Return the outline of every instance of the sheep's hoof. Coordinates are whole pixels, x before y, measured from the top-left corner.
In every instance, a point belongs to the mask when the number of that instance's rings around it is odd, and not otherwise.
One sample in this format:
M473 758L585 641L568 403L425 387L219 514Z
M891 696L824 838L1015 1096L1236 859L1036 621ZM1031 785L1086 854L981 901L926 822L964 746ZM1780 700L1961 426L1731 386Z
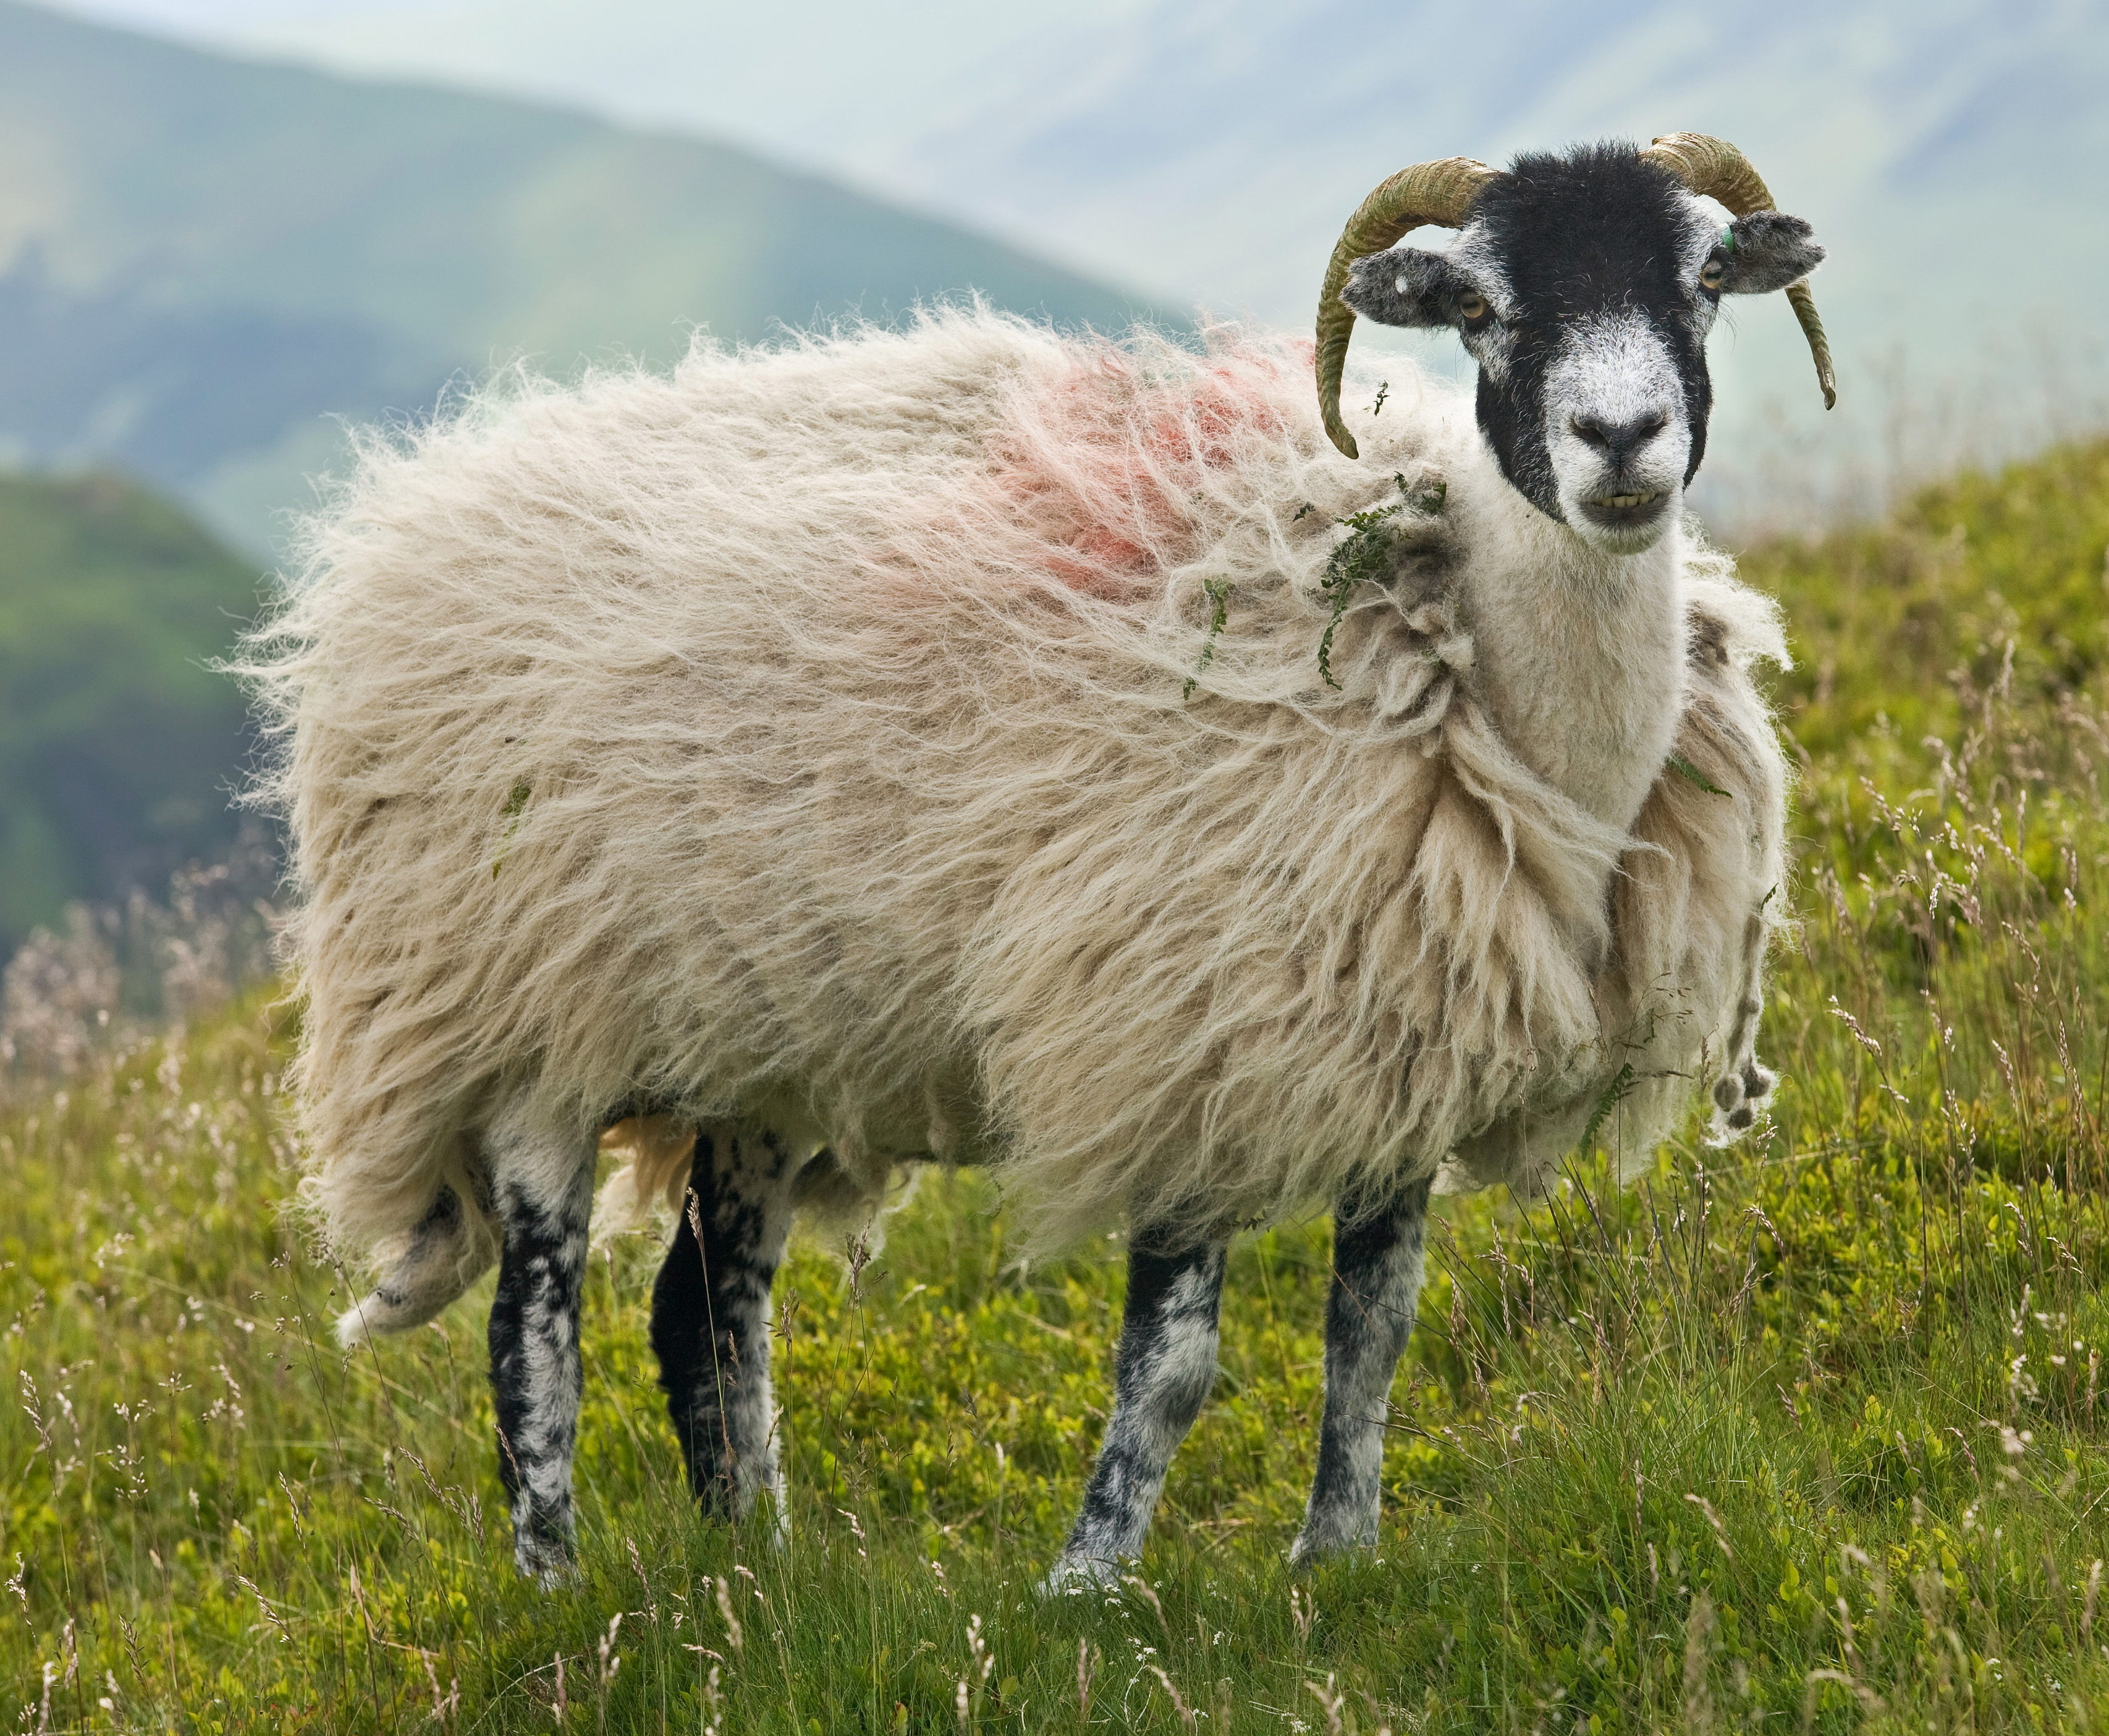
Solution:
M531 1580L544 1591L553 1590L579 1580L580 1572L568 1546L521 1540L516 1544L516 1567L522 1576Z
M1755 1100L1765 1096L1777 1083L1777 1074L1753 1060L1746 1065L1743 1070L1741 1081L1743 1093L1746 1099Z
M1374 1552L1377 1541L1375 1515L1353 1533L1316 1530L1307 1525L1295 1539L1288 1554L1290 1569L1300 1574L1311 1572L1320 1562Z
M1107 1590L1117 1583L1122 1563L1112 1558L1065 1553L1050 1570L1037 1588L1043 1596L1076 1596Z
M561 1512L536 1512L527 1516L516 1514L514 1526L516 1567L522 1577L534 1581L544 1589L552 1589L578 1577L570 1514L567 1509Z
M1712 1096L1716 1105L1723 1114L1731 1114L1741 1106L1745 1093L1745 1082L1732 1073L1718 1078L1712 1089Z

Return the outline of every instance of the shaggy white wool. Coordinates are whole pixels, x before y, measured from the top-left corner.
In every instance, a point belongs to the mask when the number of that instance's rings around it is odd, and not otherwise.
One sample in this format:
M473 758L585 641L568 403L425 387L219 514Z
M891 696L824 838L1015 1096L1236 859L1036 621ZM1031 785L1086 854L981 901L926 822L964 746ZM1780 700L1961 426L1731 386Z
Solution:
M875 1201L898 1160L995 1160L1046 1245L1120 1217L1217 1228L1447 1166L1446 1185L1533 1182L1620 1089L1605 1132L1637 1158L1724 1065L1777 918L1785 767L1750 665L1785 657L1772 609L1680 533L1620 565L1529 511L1493 468L1461 393L1398 372L1353 463L1322 436L1305 345L1226 336L1197 355L1162 340L1078 341L973 310L758 354L698 347L671 375L598 373L573 389L517 379L414 434L368 439L355 475L306 531L303 567L250 661L282 750L266 793L290 820L300 911L291 942L305 1015L297 1078L314 1205L333 1245L387 1259L445 1183L479 1200L476 1132L499 1098L525 1092L585 1131L619 1102L659 1101L691 1118L783 1109L824 1135L851 1194ZM1354 586L1320 676L1337 518L1384 508L1379 581ZM667 1154L622 1184L634 1204L673 1173Z

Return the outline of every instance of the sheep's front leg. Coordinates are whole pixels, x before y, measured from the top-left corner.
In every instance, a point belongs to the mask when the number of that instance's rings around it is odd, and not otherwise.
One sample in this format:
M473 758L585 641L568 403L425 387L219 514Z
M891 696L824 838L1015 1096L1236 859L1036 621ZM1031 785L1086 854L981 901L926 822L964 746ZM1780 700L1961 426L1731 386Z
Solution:
M1293 1562L1375 1544L1377 1535L1384 1415L1392 1381L1413 1324L1423 1276L1425 1218L1430 1183L1423 1180L1372 1211L1350 1198L1335 1213L1334 1268L1326 1316L1324 1408L1317 1467L1303 1525L1292 1549Z
M485 1138L494 1201L503 1236L499 1274L488 1329L502 1481L511 1500L517 1567L522 1573L549 1585L571 1569L574 1531L571 1477L581 1390L579 1322L597 1149L591 1132L549 1129L509 1116L495 1123Z
M735 1520L747 1516L761 1490L770 1494L779 1530L786 1523L770 1373L769 1305L773 1277L784 1252L792 1216L792 1187L803 1156L774 1131L749 1132L717 1123L699 1129L689 1187L674 1241L653 1288L651 1333L671 1419L681 1444L692 1489L707 1512Z
M1190 1430L1216 1377L1219 1308L1226 1256L1226 1243L1212 1240L1168 1252L1147 1236L1139 1236L1131 1248L1123 1323L1116 1357L1116 1401L1077 1519L1061 1557L1049 1576L1049 1588L1110 1582L1122 1562L1139 1555L1173 1453Z

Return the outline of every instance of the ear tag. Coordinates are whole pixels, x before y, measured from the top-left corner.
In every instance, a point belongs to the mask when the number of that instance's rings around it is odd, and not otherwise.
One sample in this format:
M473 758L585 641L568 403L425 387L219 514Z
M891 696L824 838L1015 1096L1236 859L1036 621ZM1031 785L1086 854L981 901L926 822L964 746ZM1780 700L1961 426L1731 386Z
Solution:
M1722 233L1720 243L1724 251L1731 254L1734 253L1736 244L1732 225L1724 228Z

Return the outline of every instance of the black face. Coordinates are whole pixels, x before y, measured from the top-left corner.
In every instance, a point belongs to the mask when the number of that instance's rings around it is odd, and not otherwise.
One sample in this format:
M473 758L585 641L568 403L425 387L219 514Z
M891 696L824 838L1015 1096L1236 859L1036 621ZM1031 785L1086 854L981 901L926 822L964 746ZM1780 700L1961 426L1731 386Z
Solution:
M1541 509L1561 518L1550 456L1547 411L1555 365L1578 332L1605 321L1644 320L1680 398L1689 445L1679 482L1688 483L1702 459L1712 395L1702 341L1711 316L1695 320L1686 267L1693 244L1691 199L1673 174L1641 159L1631 147L1600 144L1568 156L1524 155L1474 203L1472 224L1486 255L1502 262L1512 314L1502 379L1482 365L1478 396L1479 420L1506 475Z
M1805 274L1823 255L1800 219L1759 212L1724 228L1675 177L1624 143L1580 147L1565 156L1527 154L1481 189L1456 246L1446 254L1402 247L1357 261L1341 298L1358 313L1389 324L1454 327L1479 365L1477 418L1506 479L1532 504L1608 549L1630 553L1660 536L1703 456L1712 395L1703 346L1723 294L1776 290Z

